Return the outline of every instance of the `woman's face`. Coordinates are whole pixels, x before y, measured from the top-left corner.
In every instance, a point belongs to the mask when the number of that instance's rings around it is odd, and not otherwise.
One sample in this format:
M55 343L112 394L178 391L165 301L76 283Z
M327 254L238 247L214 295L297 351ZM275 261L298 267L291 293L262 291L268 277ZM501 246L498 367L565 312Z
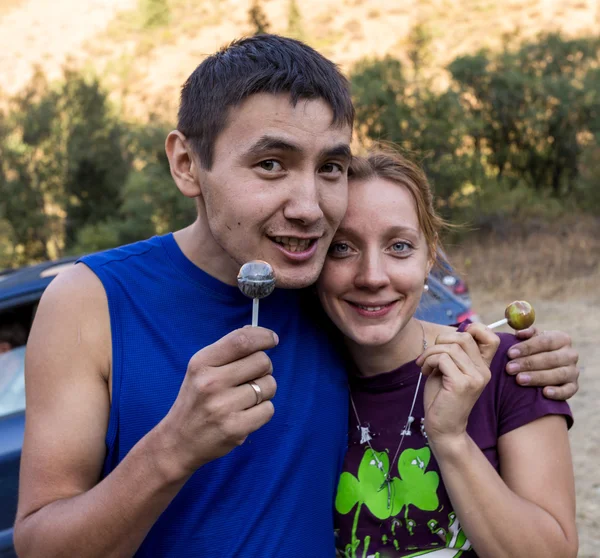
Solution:
M431 267L427 243L418 221L415 202L409 190L403 185L381 178L373 178L363 181L350 182L348 211L334 237L317 285L320 301L330 318L349 340L361 346L381 346L393 341L411 319L418 306L427 276Z

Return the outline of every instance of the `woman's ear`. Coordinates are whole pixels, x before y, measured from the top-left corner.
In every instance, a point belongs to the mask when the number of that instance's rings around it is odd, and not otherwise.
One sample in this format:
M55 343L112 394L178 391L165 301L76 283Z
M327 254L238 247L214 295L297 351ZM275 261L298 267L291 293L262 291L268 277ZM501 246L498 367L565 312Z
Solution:
M190 198L195 198L201 195L201 190L199 182L197 163L196 159L187 139L180 131L174 130L169 133L165 142L165 149L169 161L171 174L178 188L183 195Z

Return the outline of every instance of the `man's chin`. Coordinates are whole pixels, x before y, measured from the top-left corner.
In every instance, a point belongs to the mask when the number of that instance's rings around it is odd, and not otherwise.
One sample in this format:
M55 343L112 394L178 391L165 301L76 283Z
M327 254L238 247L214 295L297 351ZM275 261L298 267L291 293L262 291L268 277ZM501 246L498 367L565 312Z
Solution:
M300 289L308 287L315 283L319 275L320 268L316 269L293 269L275 270L276 278L276 284L277 288L288 289Z

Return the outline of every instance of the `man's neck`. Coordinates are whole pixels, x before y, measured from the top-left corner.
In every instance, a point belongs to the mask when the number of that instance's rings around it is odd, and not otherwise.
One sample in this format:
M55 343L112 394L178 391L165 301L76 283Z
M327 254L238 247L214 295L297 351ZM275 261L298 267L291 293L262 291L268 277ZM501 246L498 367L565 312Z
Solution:
M225 283L233 286L237 285L237 273L239 266L223 249L215 240L207 226L198 218L193 224L174 233L174 237L183 254L193 263L208 274Z

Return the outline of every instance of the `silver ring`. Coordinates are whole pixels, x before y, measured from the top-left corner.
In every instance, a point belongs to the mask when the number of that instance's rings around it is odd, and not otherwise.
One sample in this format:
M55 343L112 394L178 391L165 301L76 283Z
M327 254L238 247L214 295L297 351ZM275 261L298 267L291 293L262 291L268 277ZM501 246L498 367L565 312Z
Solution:
M251 381L247 383L250 385L254 391L256 396L256 401L255 405L259 405L263 400L263 394L261 389L259 385L253 381Z

